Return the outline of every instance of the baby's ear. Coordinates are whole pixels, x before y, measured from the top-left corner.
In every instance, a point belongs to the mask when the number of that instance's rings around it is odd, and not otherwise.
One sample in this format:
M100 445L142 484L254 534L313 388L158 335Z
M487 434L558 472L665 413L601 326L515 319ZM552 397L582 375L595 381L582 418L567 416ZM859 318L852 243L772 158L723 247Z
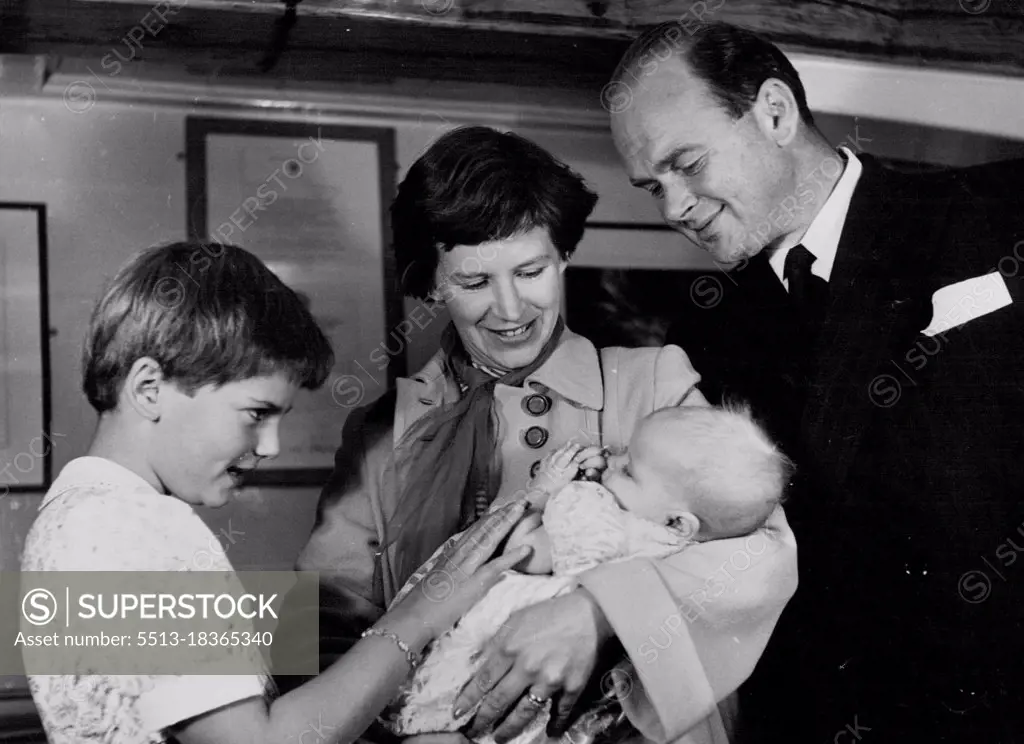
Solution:
M700 522L698 517L690 511L677 510L679 511L671 511L666 518L665 525L677 533L680 537L689 540L695 540L700 530Z

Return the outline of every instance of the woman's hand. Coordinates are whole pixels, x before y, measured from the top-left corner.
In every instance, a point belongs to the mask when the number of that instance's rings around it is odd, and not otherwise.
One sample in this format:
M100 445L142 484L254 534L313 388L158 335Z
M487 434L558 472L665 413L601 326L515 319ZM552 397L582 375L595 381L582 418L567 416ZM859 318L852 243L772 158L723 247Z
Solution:
M527 561L516 565L516 570L523 573L534 574L551 574L553 566L553 560L550 539L542 523L543 512L531 508L513 529L505 545L504 552L509 553L522 546L529 546L533 552Z
M472 738L487 732L497 721L502 723L492 732L496 742L505 742L519 734L536 715L538 708L535 700L555 699L548 731L552 735L561 735L567 727L572 709L595 668L598 652L614 631L588 591L581 589L514 612L483 652L480 668L460 692L453 708L456 717L480 704L467 733Z
M526 500L517 500L484 516L466 531L461 538L440 555L420 582L382 618L381 625L410 620L428 635L421 639L425 644L447 630L480 599L502 574L531 554L530 545L524 545L489 562L485 563L521 519L527 506Z

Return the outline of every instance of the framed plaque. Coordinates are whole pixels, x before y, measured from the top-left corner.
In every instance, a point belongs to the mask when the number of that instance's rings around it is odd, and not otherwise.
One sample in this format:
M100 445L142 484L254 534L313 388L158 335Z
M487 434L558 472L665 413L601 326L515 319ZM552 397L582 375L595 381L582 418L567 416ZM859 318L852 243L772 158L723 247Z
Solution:
M402 304L389 237L387 209L395 191L395 147L392 129L332 126L317 124L189 117L186 124L188 180L189 230L190 239L237 245L255 254L305 301L335 348L336 364L325 386L311 394L304 391L297 396L294 410L282 422L280 455L258 471L254 484L323 484L330 472L344 419L353 408L373 401L405 372L405 352L388 343L389 331L402 319Z
M46 251L46 210L42 204L0 203L0 469L0 496L16 491L39 491L50 487L53 437L50 429Z

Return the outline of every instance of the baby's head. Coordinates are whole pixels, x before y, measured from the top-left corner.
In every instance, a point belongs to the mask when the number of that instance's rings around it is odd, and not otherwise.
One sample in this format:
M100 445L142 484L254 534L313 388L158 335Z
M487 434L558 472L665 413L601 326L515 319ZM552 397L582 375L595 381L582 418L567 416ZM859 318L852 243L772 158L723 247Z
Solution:
M645 417L636 428L626 452L610 457L602 481L626 510L651 521L672 526L698 540L718 539L748 534L761 526L779 503L792 468L790 462L754 421L746 407L687 407L662 408Z

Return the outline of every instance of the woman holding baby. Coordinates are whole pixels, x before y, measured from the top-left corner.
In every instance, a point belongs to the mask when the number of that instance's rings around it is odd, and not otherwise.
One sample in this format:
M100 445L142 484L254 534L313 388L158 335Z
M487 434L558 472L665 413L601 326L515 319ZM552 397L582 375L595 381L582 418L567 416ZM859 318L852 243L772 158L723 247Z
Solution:
M576 462L593 476L607 467L602 448L625 447L639 421L658 408L707 405L696 386L699 377L679 347L599 350L566 327L561 316L564 274L597 199L575 173L528 140L482 127L457 129L442 137L409 169L391 209L394 244L406 294L445 306L451 318L438 351L424 368L370 406L348 416L333 475L322 494L315 529L299 560L299 569L321 571L321 650L328 661L340 654L382 615L409 577L449 538L469 526L490 508L525 495L542 458L572 442L581 446ZM457 706L468 710L480 703L468 733L472 737L490 730L499 741L513 737L536 716L538 705L554 700L552 734L566 730L574 702L598 671L598 654L620 644L633 689L620 700L632 724L647 738L667 742L690 732L696 741L727 741L720 706L751 673L782 610L796 587L795 542L780 508L760 531L764 550L739 562L726 583L721 569L750 543L739 537L702 543L667 558L629 560L595 567L580 574L578 589L514 613L490 646L479 672L460 694Z

